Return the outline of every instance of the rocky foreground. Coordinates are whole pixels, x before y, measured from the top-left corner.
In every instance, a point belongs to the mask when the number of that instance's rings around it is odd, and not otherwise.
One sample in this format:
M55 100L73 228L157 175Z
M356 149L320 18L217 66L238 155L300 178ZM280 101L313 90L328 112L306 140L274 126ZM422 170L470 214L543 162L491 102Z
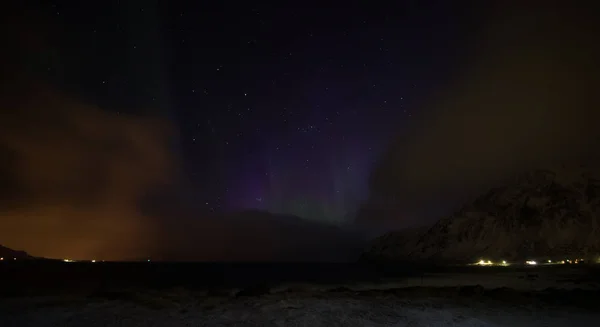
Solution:
M343 284L335 285L291 284L274 286L258 285L241 289L228 288L203 290L183 287L155 288L102 288L84 292L71 290L67 293L33 296L13 295L0 298L0 327L51 326L248 326L506 326L596 326L600 315L597 309L597 300L600 295L600 280L595 273L582 269L537 269L517 270L482 267L480 272L430 274L369 284Z
M594 302L599 293L590 291L562 291L550 290L535 293L521 292L506 288L487 290L477 286L467 287L427 288L411 288L382 291L356 291L340 289L317 293L309 292L278 293L259 296L209 296L180 289L168 290L160 292L129 292L98 294L91 298L71 297L25 298L5 300L0 304L0 324L5 327L30 326L90 326L315 326L560 326L596 326L600 315L595 309Z

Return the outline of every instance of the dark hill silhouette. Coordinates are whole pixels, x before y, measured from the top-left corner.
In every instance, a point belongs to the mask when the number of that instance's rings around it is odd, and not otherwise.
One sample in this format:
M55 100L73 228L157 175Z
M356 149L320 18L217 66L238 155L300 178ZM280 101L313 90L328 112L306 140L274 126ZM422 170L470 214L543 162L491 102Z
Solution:
M2 260L14 260L16 257L17 261L19 259L30 259L34 258L27 253L23 251L14 250L0 245L0 258L5 258Z
M256 210L206 215L200 218L195 215L181 213L173 224L162 224L162 233L154 250L149 255L156 260L177 261L272 261L278 262L303 261L330 261L340 262L355 261L365 245L364 239L358 231L342 226L337 226L309 220L290 215L275 214ZM173 213L168 210L165 214Z

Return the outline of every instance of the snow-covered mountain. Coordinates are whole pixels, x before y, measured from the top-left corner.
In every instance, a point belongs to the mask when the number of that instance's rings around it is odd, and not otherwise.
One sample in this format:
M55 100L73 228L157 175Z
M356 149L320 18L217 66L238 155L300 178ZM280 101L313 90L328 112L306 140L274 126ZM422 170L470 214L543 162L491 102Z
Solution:
M490 190L452 215L442 219L424 231L412 230L390 233L375 240L371 248L366 251L365 257L387 260L430 260L472 262L482 257L500 260L521 260L529 258L596 257L600 254L600 178L588 168L583 166L561 166L554 169L540 169L519 175L502 186Z

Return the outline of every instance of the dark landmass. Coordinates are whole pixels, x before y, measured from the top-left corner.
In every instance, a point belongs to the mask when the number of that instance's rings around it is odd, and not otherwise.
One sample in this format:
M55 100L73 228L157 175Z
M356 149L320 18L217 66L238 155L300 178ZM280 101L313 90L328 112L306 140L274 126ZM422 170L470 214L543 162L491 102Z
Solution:
M442 219L431 227L419 230L406 230L387 234L377 239L365 253L363 258L377 260L427 260L441 262L475 262L483 258L494 260L524 261L534 259L564 260L566 258L583 258L589 261L596 261L600 256L600 179L597 172L584 166L562 166L552 169L540 169L521 174L504 184L490 190L448 217Z
M27 253L28 252L14 250L0 245L0 258L4 258L3 259L2 261L7 260L24 259L32 259L34 258Z
M265 262L269 261L280 262L304 262L308 261L323 262L355 262L368 242L360 231L348 227L303 219L294 215L275 214L258 210L246 210L237 212L223 213L212 213L199 219L196 215L176 214L178 220L162 219L171 222L163 225L154 247L149 250L147 256L156 261L194 261ZM182 210L167 207L160 213L165 217L170 217Z

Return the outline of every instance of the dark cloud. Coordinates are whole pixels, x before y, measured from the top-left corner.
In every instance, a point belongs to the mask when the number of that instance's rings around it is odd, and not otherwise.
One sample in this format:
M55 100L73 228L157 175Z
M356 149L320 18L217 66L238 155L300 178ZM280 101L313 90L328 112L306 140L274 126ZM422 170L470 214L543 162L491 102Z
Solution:
M156 117L128 115L102 110L40 87L30 85L9 96L0 120L1 193L5 195L0 202L0 240L3 245L28 251L32 255L65 258L93 258L109 260L136 259L150 257L171 260L246 260L256 261L285 260L346 260L360 243L355 235L334 227L304 221L292 216L278 216L257 212L222 215L204 213L193 206L193 198L182 196L186 189L181 181L177 153L169 150L169 142L175 131L174 127Z
M175 128L158 117L120 114L115 110L104 110L55 87L43 73L45 60L59 58L60 28L47 22L44 15L27 10L22 6L16 5L6 9L9 33L1 57L0 68L7 82L0 89L1 108L0 117L0 244L27 251L34 255L54 257L90 257L101 255L111 259L144 254L154 239L159 224L140 213L138 203L152 189L170 184L177 173L173 156L166 143L174 136Z
M466 69L438 92L424 105L413 129L404 132L392 146L373 175L371 201L365 208L362 218L368 220L380 219L406 223L423 222L423 215L439 215L482 188L487 187L518 171L559 162L586 161L600 149L600 113L596 87L600 85L597 59L600 55L596 38L598 29L591 8L571 8L567 6L553 6L551 2L531 8L506 2L494 9L486 30L472 32L477 41L470 57L464 59Z
M6 182L2 186L3 199L0 206L1 216L0 240L7 246L27 250L33 254L63 257L81 257L103 252L110 248L114 256L135 255L151 240L148 236L155 227L138 212L137 203L152 188L169 182L174 170L165 142L172 131L169 125L152 118L120 115L115 112L107 112L60 95L43 87L30 86L18 88L19 92L4 97L3 111L0 120L0 155L3 159L1 175Z

